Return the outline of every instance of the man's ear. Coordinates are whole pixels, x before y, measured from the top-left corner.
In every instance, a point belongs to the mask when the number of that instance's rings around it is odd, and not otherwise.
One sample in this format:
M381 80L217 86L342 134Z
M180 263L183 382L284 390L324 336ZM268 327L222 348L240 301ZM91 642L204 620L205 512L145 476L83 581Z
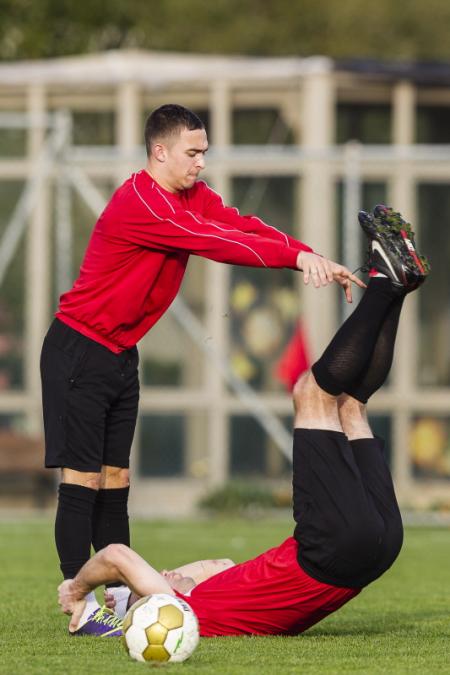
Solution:
M152 146L152 154L158 162L165 162L167 157L167 151L164 145L160 143L157 143Z

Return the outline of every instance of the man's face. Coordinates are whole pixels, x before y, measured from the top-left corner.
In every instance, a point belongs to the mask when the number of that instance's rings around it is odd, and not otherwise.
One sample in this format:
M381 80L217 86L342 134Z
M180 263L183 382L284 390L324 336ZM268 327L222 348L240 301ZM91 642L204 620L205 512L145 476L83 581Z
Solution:
M184 128L180 133L169 137L165 140L155 144L153 153L157 161L158 168L161 172L165 188L173 192L191 188L196 181L200 172L205 168L205 154L208 149L208 141L205 129L191 130Z

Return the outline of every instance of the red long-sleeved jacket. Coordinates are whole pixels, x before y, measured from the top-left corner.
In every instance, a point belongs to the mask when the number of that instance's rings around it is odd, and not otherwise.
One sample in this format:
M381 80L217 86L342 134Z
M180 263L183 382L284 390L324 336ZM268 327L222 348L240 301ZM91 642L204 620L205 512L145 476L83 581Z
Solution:
M102 344L117 353L134 346L164 313L178 292L191 253L221 262L256 267L285 267L296 269L296 261L299 250L312 251L309 247L268 225L255 216L241 216L235 208L225 207L221 198L203 181L197 181L192 188L176 194L170 193L157 184L147 172L143 170L134 174L117 189L95 225L78 277L71 290L61 296L57 318L86 336Z

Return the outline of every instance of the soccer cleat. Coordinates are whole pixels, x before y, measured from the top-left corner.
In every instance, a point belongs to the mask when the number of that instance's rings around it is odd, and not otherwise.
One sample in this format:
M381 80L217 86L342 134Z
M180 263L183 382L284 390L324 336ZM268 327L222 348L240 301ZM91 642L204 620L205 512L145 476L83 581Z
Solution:
M367 260L364 270L373 269L389 278L394 286L400 291L409 292L415 289L423 282L430 271L430 266L426 258L418 254L411 225L403 220L399 212L394 212L392 208L382 205L377 205L371 214L361 210L358 215L359 222L369 240Z
M114 637L119 637L123 635L122 627L124 622L111 610L104 606L103 606L93 612L88 618L84 624L70 635L77 636Z

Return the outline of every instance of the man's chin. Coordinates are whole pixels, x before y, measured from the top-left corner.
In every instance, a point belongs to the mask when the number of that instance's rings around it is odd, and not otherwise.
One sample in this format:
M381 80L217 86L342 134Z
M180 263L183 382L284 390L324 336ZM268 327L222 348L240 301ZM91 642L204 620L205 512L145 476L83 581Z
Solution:
M195 580L189 577L186 577L181 580L170 583L172 589L180 593L185 594L192 590L196 585Z

